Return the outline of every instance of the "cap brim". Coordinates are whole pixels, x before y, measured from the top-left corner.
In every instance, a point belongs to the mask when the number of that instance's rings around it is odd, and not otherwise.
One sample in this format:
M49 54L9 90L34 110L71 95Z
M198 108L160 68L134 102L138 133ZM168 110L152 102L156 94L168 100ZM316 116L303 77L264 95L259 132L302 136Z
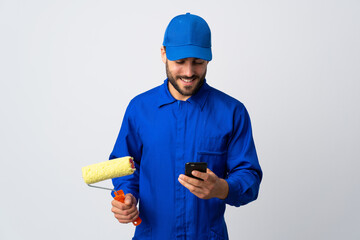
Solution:
M212 54L211 47L209 48L205 48L197 46L191 45L188 45L184 46L176 46L174 47L170 46L166 46L166 55L169 60L173 61L186 58L197 58L202 59L207 61L211 61L212 59Z

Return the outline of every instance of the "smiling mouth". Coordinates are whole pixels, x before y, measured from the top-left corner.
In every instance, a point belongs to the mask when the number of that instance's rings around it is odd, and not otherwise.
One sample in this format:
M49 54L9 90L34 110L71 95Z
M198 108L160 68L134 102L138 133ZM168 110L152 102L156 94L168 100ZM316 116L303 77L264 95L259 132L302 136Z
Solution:
M195 78L188 79L184 78L181 78L180 76L180 80L186 83L190 83L196 80L195 79Z

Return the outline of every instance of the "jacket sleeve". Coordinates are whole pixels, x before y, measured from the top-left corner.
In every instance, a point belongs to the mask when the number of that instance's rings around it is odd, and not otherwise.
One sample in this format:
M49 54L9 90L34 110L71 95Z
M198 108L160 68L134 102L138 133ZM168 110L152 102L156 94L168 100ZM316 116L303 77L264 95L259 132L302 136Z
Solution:
M131 175L112 179L115 190L122 189L125 194L130 193L138 200L139 196L139 183L140 163L142 152L142 145L141 140L138 134L138 129L135 121L136 119L135 112L135 105L133 101L131 101L125 113L121 127L116 141L112 152L109 158L110 160L116 158L130 156L134 158L134 160L136 171ZM112 193L113 197L114 195L113 191Z
M228 152L227 165L228 175L226 180L229 186L229 191L228 196L225 200L226 203L237 207L244 205L252 201L257 199L260 183L262 179L262 171L259 164L253 138L252 133L250 119L249 115L245 107L241 103L234 112L233 119L233 132L228 145Z

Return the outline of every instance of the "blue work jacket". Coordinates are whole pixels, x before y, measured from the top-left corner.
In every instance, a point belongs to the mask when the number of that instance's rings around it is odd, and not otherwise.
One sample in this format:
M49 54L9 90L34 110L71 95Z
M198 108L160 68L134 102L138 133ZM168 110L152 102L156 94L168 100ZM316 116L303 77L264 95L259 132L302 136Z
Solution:
M229 239L224 218L225 204L236 206L247 204L257 198L262 175L253 140L249 115L242 103L220 91L211 87L205 82L198 92L185 101L180 101L173 98L168 89L168 79L163 84L135 97L128 105L116 143L109 159L127 156L133 156L135 163L136 171L132 175L113 179L113 183L116 190L122 189L125 193L131 193L139 200L139 210L142 223L136 227L134 239L141 239L170 240L177 239L188 240ZM178 176L185 173L185 166L186 162L207 162L208 166L217 176L226 180L229 186L229 192L227 198L223 200L216 198L204 200L195 196L178 181Z

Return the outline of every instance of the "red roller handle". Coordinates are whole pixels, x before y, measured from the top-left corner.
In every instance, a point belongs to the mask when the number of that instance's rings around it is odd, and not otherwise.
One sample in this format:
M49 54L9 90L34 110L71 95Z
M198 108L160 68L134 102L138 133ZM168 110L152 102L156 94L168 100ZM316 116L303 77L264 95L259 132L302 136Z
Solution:
M123 203L124 203L125 199L125 195L123 191L121 190L119 190L115 192L115 196L114 199ZM138 217L135 221L131 222L136 226L140 225L142 221L140 217Z

